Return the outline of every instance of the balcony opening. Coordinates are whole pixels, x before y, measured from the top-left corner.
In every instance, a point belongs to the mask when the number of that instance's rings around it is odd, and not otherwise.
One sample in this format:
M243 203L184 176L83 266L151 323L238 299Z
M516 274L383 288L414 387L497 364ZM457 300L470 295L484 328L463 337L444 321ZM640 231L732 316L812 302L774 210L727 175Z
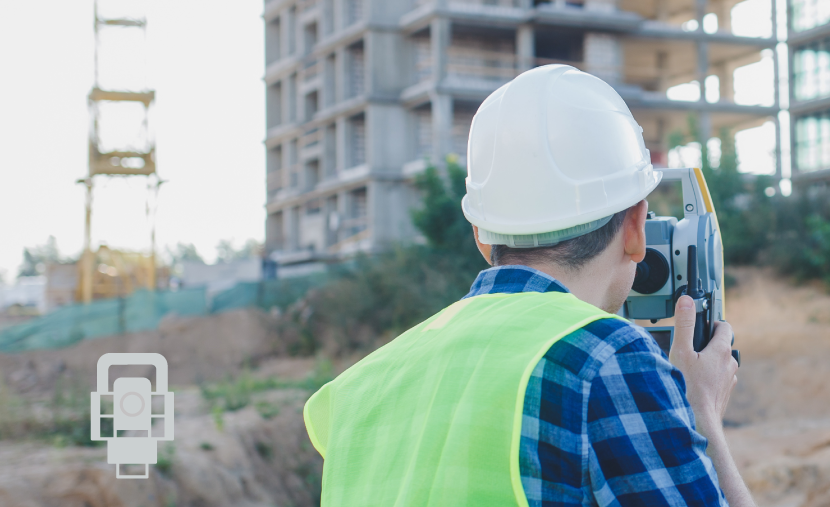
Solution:
M448 49L448 58L447 73L451 76L466 78L481 79L498 82L506 82L515 77L517 73L517 63L515 41L515 31L511 30L491 28L483 29L476 27L460 27L453 28L452 43Z
M537 30L534 35L535 53L537 65L542 65L554 63L565 63L578 64L582 62L584 58L584 32L578 30L560 29L558 28L554 30Z

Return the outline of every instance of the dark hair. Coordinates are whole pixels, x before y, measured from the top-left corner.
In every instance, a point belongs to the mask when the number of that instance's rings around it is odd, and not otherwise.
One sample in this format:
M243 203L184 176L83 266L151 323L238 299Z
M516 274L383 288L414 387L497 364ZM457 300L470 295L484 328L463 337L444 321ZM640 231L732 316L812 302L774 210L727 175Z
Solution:
M600 228L587 234L551 246L528 248L512 248L505 245L493 245L490 254L491 261L494 266L513 264L524 265L543 263L554 263L569 269L579 269L587 262L604 251L617 234L626 216L628 208L613 215L610 221Z

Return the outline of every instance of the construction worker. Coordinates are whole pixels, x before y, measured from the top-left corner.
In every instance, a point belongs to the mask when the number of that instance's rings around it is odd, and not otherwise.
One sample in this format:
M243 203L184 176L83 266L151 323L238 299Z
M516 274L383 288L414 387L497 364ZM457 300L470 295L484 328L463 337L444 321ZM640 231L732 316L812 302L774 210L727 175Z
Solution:
M737 364L730 355L732 330L726 322L719 324L710 344L700 353L693 351L694 304L686 295L677 302L675 339L668 359L647 331L616 316L632 286L636 265L645 255L646 196L658 185L662 174L652 168L640 128L621 98L606 82L568 66L550 65L528 71L487 97L473 120L468 146L467 194L461 203L482 254L493 267L481 272L465 297L374 352L315 393L305 406L304 416L311 441L324 458L322 506L609 506L754 505L729 453L721 421L736 379Z

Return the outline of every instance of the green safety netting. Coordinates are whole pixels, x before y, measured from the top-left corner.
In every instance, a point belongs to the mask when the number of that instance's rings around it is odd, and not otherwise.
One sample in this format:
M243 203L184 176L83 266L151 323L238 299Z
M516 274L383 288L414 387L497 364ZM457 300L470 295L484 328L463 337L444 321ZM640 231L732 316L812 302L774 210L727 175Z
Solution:
M128 297L95 301L87 305L80 304L62 307L48 314L0 331L0 352L13 352L27 350L63 347L82 340L123 333L155 329L162 318L173 311L179 315L206 315L208 311L205 289L191 289L172 292L159 292L139 291Z
M284 308L302 297L310 288L321 285L327 279L323 273L299 278L240 283L232 288L216 294L209 299L204 288L154 292L139 291L128 297L95 301L87 305L78 304L62 307L48 314L5 329L0 332L0 352L7 352L64 347L85 339L156 329L162 318L169 314L188 316L200 316L237 309L256 307L267 310L274 307Z

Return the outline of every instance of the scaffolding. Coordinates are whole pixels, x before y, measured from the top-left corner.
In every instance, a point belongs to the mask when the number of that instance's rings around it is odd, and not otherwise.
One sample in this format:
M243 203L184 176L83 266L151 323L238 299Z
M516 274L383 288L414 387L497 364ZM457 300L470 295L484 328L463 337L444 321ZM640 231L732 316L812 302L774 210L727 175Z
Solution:
M161 181L156 173L155 144L150 126L150 111L155 99L155 92L148 88L146 80L146 16L133 10L138 2L133 2L126 8L123 2L95 0L94 9L95 56L95 80L88 97L90 119L89 140L89 171L87 176L77 182L86 185L84 249L80 265L80 299L85 303L90 303L95 295L112 292L93 286L107 281L96 282L96 255L91 249L91 225L94 179L98 177L120 177L147 176L148 186L147 214L151 224L149 270L142 285L154 291L156 284L155 236L155 204Z

